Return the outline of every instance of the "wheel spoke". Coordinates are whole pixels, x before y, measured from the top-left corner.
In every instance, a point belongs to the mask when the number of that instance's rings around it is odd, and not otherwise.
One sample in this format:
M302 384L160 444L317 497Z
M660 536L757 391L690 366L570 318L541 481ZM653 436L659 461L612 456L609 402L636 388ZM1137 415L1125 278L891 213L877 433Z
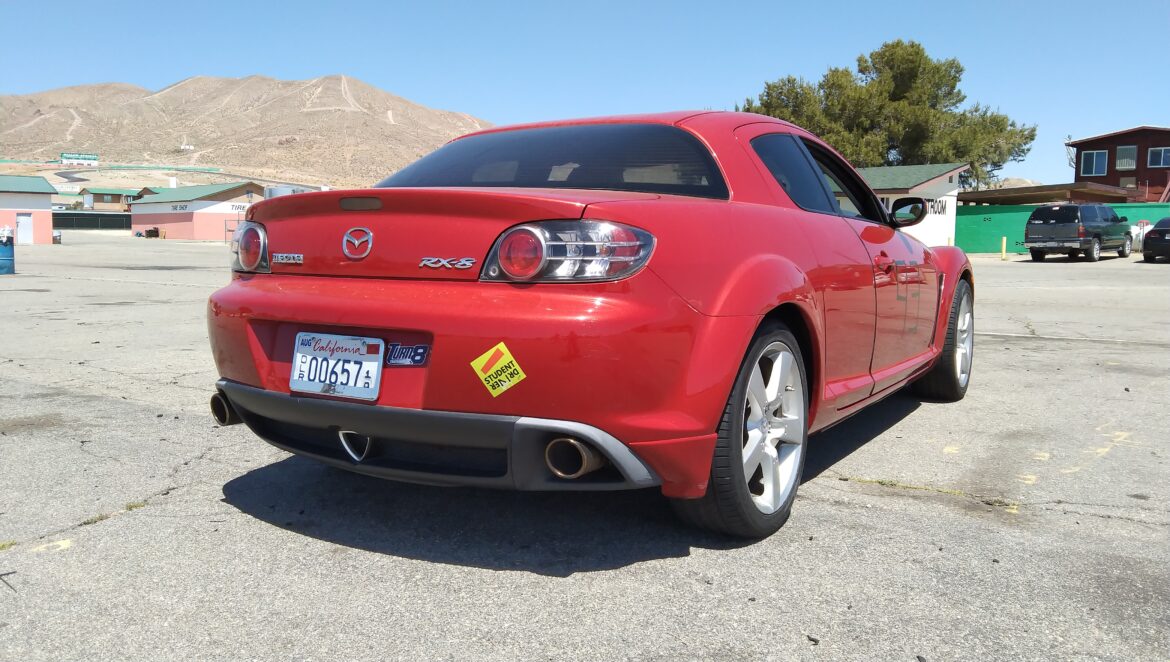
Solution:
M757 467L760 466L765 451L766 443L766 438L761 427L754 427L747 430L747 439L743 449L743 467L745 479L750 481Z
M758 498L761 503L767 508L767 512L774 512L776 505L773 504L778 485L777 460L774 449L768 448L768 452L765 452L761 457L761 481L763 488L763 492Z
M773 430L776 434L776 439L781 443L787 445L799 445L803 443L804 417L802 412L792 412L779 419Z
M773 366L766 390L769 404L779 404L780 399L783 394L783 387L789 383L791 373L793 366L793 356L787 352L781 352L773 362Z
M779 509L787 495L790 488L785 473L785 465L778 457L771 462L772 483L771 488L767 494L770 498L770 506L772 511Z
M749 379L748 390L748 401L749 405L752 410L752 420L766 416L767 412L765 411L769 401L767 395L766 385L763 378L762 372L758 364L754 366Z

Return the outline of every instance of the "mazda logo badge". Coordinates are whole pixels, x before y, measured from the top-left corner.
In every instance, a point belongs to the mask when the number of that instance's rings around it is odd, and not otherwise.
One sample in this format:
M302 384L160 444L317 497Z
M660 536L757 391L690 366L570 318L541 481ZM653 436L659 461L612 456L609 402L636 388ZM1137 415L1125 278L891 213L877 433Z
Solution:
M373 232L367 228L358 227L349 229L343 236L342 249L344 254L351 259L358 260L362 259L369 255L372 249Z

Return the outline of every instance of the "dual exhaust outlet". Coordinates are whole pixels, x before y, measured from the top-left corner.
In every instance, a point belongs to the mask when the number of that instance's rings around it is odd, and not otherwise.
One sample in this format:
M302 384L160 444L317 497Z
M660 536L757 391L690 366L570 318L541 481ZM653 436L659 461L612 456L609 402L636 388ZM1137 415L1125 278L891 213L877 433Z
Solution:
M210 398L210 408L213 418L219 426L226 426L238 424L242 422L241 418L223 395L222 393L217 392Z
M571 437L560 437L552 440L545 446L544 457L547 468L556 477L567 480L575 480L604 467L608 464L608 459L589 444ZM372 445L370 438L360 436L351 431L339 431L339 442L349 457L358 463L362 462L369 453ZM241 418L222 393L217 392L210 398L210 409L215 422L221 426L227 426L242 423Z
M590 445L577 439L568 437L560 437L553 440L547 444L544 455L547 468L558 478L570 480L575 480L604 467L608 462L607 458Z

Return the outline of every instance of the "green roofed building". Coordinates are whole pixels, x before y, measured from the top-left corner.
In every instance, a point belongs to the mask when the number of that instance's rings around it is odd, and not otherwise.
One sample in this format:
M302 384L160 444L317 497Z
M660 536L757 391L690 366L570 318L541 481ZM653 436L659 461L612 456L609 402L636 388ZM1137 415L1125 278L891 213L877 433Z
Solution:
M13 235L17 244L52 244L52 196L58 192L43 176L31 176L0 175L0 231L6 230Z
M160 238L228 241L237 223L241 221L250 205L263 199L264 190L262 186L253 182L232 182L228 183L165 188L149 187L138 192L143 196L131 202L132 230L137 233L158 228Z
M140 190L134 189L99 187L86 187L78 191L83 200L83 208L98 211L108 211L125 212L129 211L129 203L139 196Z

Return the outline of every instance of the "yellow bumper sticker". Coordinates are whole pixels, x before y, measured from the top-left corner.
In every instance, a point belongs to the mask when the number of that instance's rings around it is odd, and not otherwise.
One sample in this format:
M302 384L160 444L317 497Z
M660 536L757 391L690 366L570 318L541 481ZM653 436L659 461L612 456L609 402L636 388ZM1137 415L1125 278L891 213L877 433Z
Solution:
M504 343L502 341L470 363L477 377L494 398L518 383L524 380L526 376Z

